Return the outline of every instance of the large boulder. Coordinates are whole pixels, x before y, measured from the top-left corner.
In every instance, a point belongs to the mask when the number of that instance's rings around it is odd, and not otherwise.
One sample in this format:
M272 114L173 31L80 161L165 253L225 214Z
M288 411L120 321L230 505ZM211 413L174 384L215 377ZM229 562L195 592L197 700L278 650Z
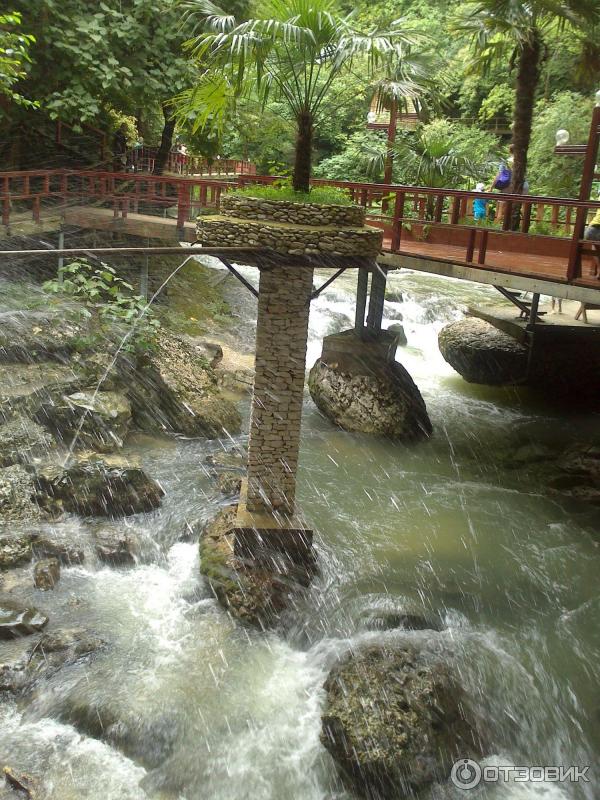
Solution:
M135 424L143 430L170 430L189 436L203 436L209 438L218 438L230 433L238 433L241 428L241 417L235 405L220 393L217 378L211 366L215 359L215 355L209 360L205 346L196 347L193 341L162 332L155 351L148 354L140 365L129 393L133 406Z
M123 445L123 441L128 431L131 420L131 406L125 394L113 391L77 392L61 398L60 402L43 404L37 412L36 419L53 430L58 437L68 446L74 440L77 447L89 447L102 452L108 452Z
M34 459L42 457L54 445L54 441L48 432L30 418L19 415L0 425L0 467L10 466L17 463L31 463Z
M469 318L448 324L439 332L438 341L440 350L445 360L468 382L491 385L509 385L522 383L527 379L528 348L507 334L485 321L477 318Z
M363 370L357 370L352 362L346 367L343 362L327 363L319 358L309 373L309 388L312 399L324 415L345 430L379 435L404 441L412 441L427 437L432 433L432 427L424 401L417 386L402 365L397 362L381 362L369 365Z
M22 465L14 465L0 470L0 521L20 521L33 520L41 518L42 512L36 500L36 490L32 476L26 470Z
M46 497L59 503L65 511L79 514L83 516L99 516L116 517L152 511L159 507L164 492L161 487L140 468L107 456L101 460L80 460L66 467L50 466L38 472L37 477L38 491Z
M482 745L474 724L466 717L463 694L449 668L407 644L397 648L372 646L353 653L333 667L325 683L326 703L322 718L322 741L337 763L343 778L369 800L413 797L421 790L435 782L444 782L449 777L452 765L458 758L482 757Z
M42 613L36 609L31 607L27 607L15 602L11 599L0 597L0 639L12 638L20 636L25 636L42 630L48 622L48 618Z

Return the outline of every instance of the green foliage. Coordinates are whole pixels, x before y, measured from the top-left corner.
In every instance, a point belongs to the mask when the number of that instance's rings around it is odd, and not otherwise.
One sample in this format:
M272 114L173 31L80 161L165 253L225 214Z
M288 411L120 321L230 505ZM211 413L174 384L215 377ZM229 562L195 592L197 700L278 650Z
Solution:
M188 44L201 74L193 89L182 92L177 102L179 120L194 117L195 128L212 127L223 129L229 112L236 98L256 95L264 108L271 97L281 100L297 123L301 135L297 138L296 167L302 163L302 175L294 174L295 189L307 189L310 168L313 125L335 81L355 64L359 64L365 76L372 76L378 67L393 73L395 92L413 96L418 88L414 75L402 65L409 61L411 45L415 44L415 35L395 25L386 32L376 30L360 31L351 15L342 16L332 0L270 0L255 18L240 23L207 0L188 3L190 19L199 18L207 29Z
M322 161L314 168L314 176L333 180L366 181L381 180L383 175L383 165L386 149L386 139L377 133L366 129L361 129L347 137L342 138L342 151ZM376 165L373 171L369 171L369 157Z
M456 188L465 187L484 176L490 171L495 141L494 137L475 128L471 128L443 119L437 119L412 131L403 131L397 139L393 148L394 170L394 180L401 183L437 188L447 187ZM371 160L371 166L378 167L376 160Z
M17 104L29 107L38 106L37 102L27 99L16 90L16 85L27 73L27 69L30 62L30 49L36 40L33 35L21 32L22 15L16 11L0 12L0 95L8 98ZM4 113L0 104L0 119Z
M75 260L60 268L58 279L46 282L43 287L45 291L70 297L79 302L78 314L89 323L89 345L104 342L106 330L116 324L124 327L128 342L124 349L141 351L153 348L155 335L160 325L143 297L133 294L133 287L118 276L113 268L103 263L98 268L86 260Z
M505 84L496 84L490 91L482 102L479 109L478 116L483 123L497 117L510 117L515 101L515 89Z
M585 143L587 139L593 103L591 99L585 99L573 92L561 92L548 101L540 100L536 106L529 157L529 180L531 192L556 196L576 197L578 195L583 166L583 158L575 157L558 157L554 153L556 131L561 128L569 131L572 144Z
M269 185L262 185L258 184L242 189L238 189L231 193L236 196L249 197L267 200L276 200L303 203L313 203L321 205L337 205L344 206L353 205L350 197L345 190L330 186L314 187L308 193L295 191L291 181L282 181Z

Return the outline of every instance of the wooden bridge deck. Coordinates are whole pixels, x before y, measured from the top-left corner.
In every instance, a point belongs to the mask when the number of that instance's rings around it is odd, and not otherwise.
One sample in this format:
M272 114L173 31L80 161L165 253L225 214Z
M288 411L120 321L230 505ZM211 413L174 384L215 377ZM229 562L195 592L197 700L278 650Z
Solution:
M316 185L331 184L346 190L353 201L366 206L368 223L384 230L383 252L379 261L389 268L408 268L526 291L534 291L591 303L600 303L600 281L592 275L595 261L590 244L575 238L576 227L600 207L600 202L530 196L492 195L454 190L315 180ZM270 183L276 179L258 176L239 176L234 180L219 178L206 179L87 171L53 170L24 173L0 173L0 200L5 233L26 233L56 229L57 219L70 226L117 230L153 239L194 241L196 216L202 210L219 209L221 194L239 186ZM476 226L471 219L470 205L475 197L485 197L505 206L503 229ZM521 223L518 232L509 229L511 203L521 206ZM556 234L537 233L538 227ZM30 206L29 213L16 209Z

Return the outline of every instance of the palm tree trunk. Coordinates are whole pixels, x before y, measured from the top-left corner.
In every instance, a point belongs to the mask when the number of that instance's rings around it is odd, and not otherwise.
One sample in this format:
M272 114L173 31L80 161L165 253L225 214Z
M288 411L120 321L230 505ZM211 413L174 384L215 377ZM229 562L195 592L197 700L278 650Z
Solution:
M304 112L297 117L297 134L295 154L295 161L292 181L294 190L302 192L308 192L310 188L311 167L312 157L313 127L313 118L310 113Z
M533 28L529 38L522 47L519 58L516 82L516 95L513 116L513 137L512 141L514 162L513 162L510 192L518 194L522 193L526 174L528 150L530 142L535 95L540 75L541 39L538 31ZM518 226L520 214L520 207L513 209L513 228Z
M169 154L171 150L175 126L175 120L172 116L170 107L166 104L163 104L164 125L161 138L161 142L157 152L154 165L153 174L158 175L162 175L168 159Z

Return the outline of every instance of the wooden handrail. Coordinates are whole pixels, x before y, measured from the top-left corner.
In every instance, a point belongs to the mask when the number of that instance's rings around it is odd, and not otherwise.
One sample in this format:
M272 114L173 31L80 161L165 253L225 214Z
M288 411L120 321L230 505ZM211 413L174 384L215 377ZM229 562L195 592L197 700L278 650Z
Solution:
M370 223L383 228L392 252L409 252L412 235L407 224L425 226L433 230L462 232L455 241L465 252L461 262L486 267L486 253L502 251L506 244L490 249L488 239L521 242L524 237L539 242L538 251L549 253L548 241L556 241L561 258L566 243L571 242L571 264L575 253L580 264L582 254L589 254L582 237L582 220L586 221L589 211L600 210L600 201L426 187L397 184L381 184L314 179L313 186L333 186L347 191L354 201L366 206ZM100 170L49 169L17 172L0 172L0 196L3 224L9 225L12 200L30 201L33 218L39 220L41 199L46 198L69 200L91 198L111 205L116 216L139 212L140 204L147 203L157 206L177 206L177 225L181 229L197 208L207 207L219 208L221 194L237 188L271 184L282 179L275 176L248 175L197 177L182 175L158 175ZM500 202L505 210L503 229L485 227L465 221L470 204L475 198ZM529 232L532 215L539 224L549 208L552 215L548 223L554 230L563 225L570 231L565 237ZM512 231L506 220L512 203L522 206L523 218L520 230ZM389 215L380 212L383 197L393 202L393 213ZM567 273L565 261L565 278L572 282L580 276L580 271ZM406 216L406 211L414 207L417 216ZM519 252L520 244L512 247L512 252ZM426 219L426 208L433 218ZM409 243L404 242L404 229ZM243 163L231 160L232 165ZM454 240L442 238L438 242Z

